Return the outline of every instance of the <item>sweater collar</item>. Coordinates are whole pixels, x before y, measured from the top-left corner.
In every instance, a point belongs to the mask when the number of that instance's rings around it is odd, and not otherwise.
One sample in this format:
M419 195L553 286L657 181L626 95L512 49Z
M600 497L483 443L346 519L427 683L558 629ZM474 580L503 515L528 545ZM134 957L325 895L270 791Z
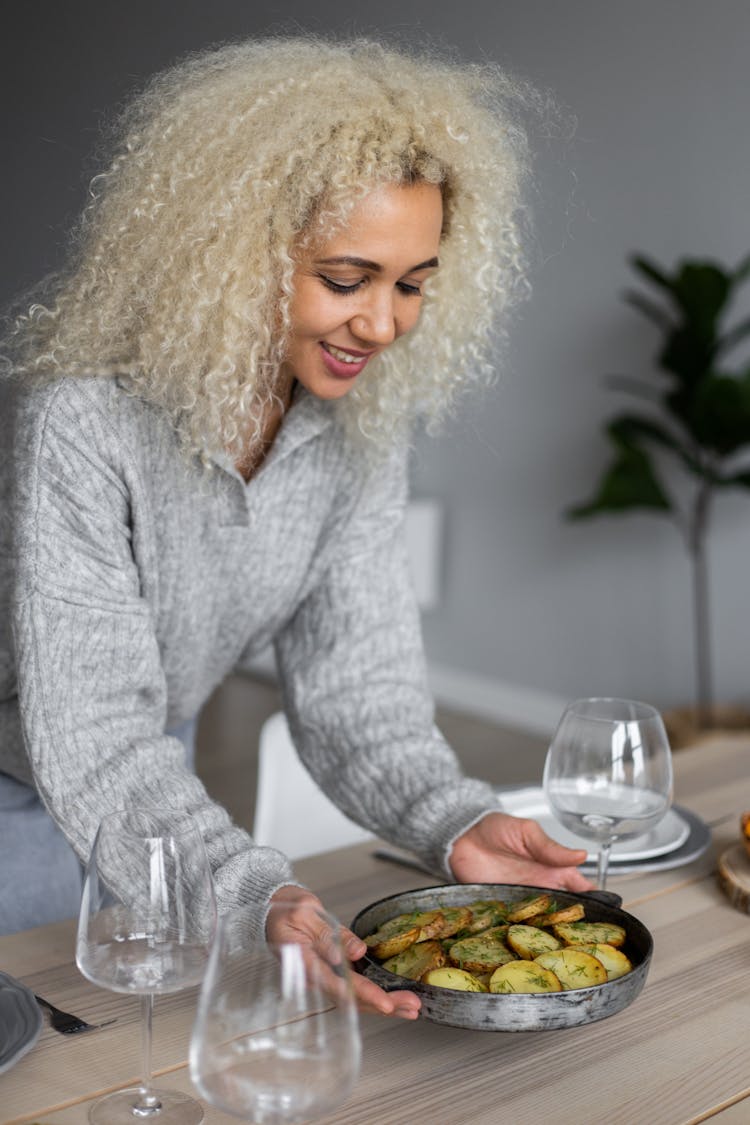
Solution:
M277 461L287 456L301 445L315 438L334 421L335 402L323 400L315 397L298 384L290 407L286 414L267 459L266 463Z
M318 399L298 384L292 402L283 420L273 444L261 467L250 482L246 482L236 468L230 456L223 452L213 455L211 459L219 466L246 485L267 472L271 467L286 458L301 446L311 441L333 423L336 402Z

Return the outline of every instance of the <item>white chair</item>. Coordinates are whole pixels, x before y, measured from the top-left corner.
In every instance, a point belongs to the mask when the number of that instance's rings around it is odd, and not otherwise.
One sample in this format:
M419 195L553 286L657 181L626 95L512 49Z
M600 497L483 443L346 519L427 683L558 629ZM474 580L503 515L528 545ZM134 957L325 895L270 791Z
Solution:
M373 838L371 834L344 815L323 793L302 764L293 745L285 715L279 712L272 715L262 726L259 743L258 783L254 819L253 837L257 844L277 848L292 860Z

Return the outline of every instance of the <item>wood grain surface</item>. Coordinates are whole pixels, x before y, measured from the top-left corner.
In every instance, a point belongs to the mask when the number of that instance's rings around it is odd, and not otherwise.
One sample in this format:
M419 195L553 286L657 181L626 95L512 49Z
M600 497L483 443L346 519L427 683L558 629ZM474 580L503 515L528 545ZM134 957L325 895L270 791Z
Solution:
M750 746L733 744L683 751L675 757L676 799L714 825L712 848L697 861L672 871L612 877L610 887L622 895L624 908L641 919L654 936L655 954L643 992L627 1010L595 1024L557 1031L516 1033L466 1031L421 1021L407 1023L367 1015L361 1019L364 1045L363 1074L349 1102L323 1125L441 1125L449 1121L480 1125L541 1120L547 1125L690 1125L716 1118L717 1125L750 1123L750 928L746 914L734 908L717 880L717 858L737 842L737 815L750 804L747 764ZM4 1125L85 1125L90 1100L107 1090L134 1082L139 1072L138 1001L97 989L78 974L73 957L74 926L70 922L0 939L0 967L64 1008L95 1021L117 1016L114 1026L78 1037L64 1037L46 1027L36 1047L0 1079L0 1122ZM430 883L429 879L373 858L369 843L299 862L297 873L345 923L376 899ZM196 998L194 991L156 999L154 1026L155 1072L180 1089L191 1090L186 1058ZM206 1106L206 1125L228 1125L236 1119Z
M720 854L718 861L718 867L717 872L720 885L734 907L745 913L750 913L750 858L743 843L741 842L733 845Z

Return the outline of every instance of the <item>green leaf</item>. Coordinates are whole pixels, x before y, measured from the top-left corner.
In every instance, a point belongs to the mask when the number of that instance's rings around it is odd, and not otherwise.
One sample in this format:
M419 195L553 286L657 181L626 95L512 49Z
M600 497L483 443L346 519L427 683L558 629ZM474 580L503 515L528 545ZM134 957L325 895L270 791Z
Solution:
M661 445L682 454L683 446L677 437L657 420L646 419L639 416L626 414L618 417L608 424L607 430L615 444L625 448L638 447L640 438L651 440Z
M654 263L642 255L634 255L630 258L633 268L644 274L645 277L666 290L671 291L672 285L672 279L665 273Z
M740 378L721 374L707 375L697 386L693 403L694 416L690 427L700 443L722 456L727 456L750 444L750 373Z
M674 453L682 462L687 470L699 476L704 476L703 466L692 455L691 448L681 436L658 421L633 415L621 415L608 425L607 429L615 445L640 448L643 440L653 442Z
M747 471L734 474L726 477L718 478L715 483L720 487L742 487L750 489L750 471Z
M624 293L624 300L643 314L660 328L665 331L673 326L673 321L661 306L656 304L639 292L634 290L629 290Z
M587 518L596 514L622 512L640 508L666 512L672 510L672 503L658 480L647 453L635 447L622 447L609 467L604 473L595 496L589 502L569 509L566 514L571 519Z
M714 263L686 260L681 265L679 272L673 282L672 289L674 298L684 314L686 322L690 324L695 334L707 340L715 337L716 323L728 302L733 286L733 276Z
M728 351L743 339L750 333L750 317L742 321L726 332L722 338L718 341L717 353Z
M714 335L704 338L696 332L695 326L688 324L675 328L667 337L658 357L660 366L675 375L684 387L691 388L713 364L719 343Z
M687 259L681 262L672 277L646 258L637 256L632 259L633 266L668 295L677 315L677 321L670 317L661 306L638 292L627 292L626 300L646 315L662 329L665 339L659 355L659 363L666 370L675 374L684 385L689 387L699 380L712 365L715 357L723 343L719 335L719 323L734 288L744 277L743 267L731 274L713 262ZM743 334L740 327L738 338Z
M609 383L651 403L650 417L623 414L607 424L608 434L614 446L614 456L597 485L593 496L585 503L574 506L566 514L575 520L606 512L622 512L639 508L667 512L675 510L649 456L649 447L655 446L678 458L685 469L708 486L750 488L750 471L724 470L722 460L750 448L750 368L737 375L717 369L717 356L750 337L750 316L724 331L722 325L725 311L736 289L750 277L750 255L730 271L714 261L685 258L670 271L643 255L633 255L629 261L641 281L652 287L652 292L627 291L624 299L657 326L662 334L657 367L649 373L651 379L620 376Z

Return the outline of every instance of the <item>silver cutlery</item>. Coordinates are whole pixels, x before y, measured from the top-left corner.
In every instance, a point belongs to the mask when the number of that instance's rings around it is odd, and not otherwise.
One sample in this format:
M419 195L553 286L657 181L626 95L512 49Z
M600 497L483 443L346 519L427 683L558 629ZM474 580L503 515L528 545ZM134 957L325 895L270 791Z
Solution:
M116 1022L116 1017L98 1024L92 1024L72 1014L61 1010L45 999L35 994L36 1002L48 1011L50 1016L50 1024L53 1029L63 1034L75 1034L105 1027Z

